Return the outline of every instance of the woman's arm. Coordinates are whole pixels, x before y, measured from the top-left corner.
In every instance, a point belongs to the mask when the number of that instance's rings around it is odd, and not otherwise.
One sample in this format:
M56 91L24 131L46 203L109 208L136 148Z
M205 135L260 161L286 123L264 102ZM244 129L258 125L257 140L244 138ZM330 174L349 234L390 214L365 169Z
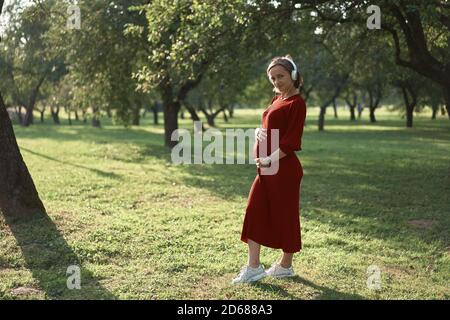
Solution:
M255 159L257 167L266 167L270 166L271 163L278 161L287 155L279 148L273 152L270 156L263 158L257 158Z
M287 154L283 152L279 147L278 149L273 152L269 157L271 161L271 163L281 159L287 155Z

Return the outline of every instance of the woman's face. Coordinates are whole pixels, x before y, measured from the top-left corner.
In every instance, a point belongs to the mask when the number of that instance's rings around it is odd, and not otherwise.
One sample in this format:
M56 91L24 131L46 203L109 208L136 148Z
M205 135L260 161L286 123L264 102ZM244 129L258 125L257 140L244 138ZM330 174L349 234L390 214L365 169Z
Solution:
M279 90L281 92L287 92L294 86L294 82L291 78L290 73L283 67L279 65L276 65L269 70L269 77L273 84L275 88Z

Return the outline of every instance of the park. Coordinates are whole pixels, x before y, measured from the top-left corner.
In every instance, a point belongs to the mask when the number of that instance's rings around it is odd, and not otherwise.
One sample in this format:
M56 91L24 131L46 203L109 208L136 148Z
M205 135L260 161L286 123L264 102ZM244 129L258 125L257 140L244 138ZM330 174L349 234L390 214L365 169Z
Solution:
M344 1L306 0L268 1L121 0L107 1L0 0L0 300L431 300L450 300L450 38L450 3L438 0ZM262 126L262 113L273 108L274 86L266 71L272 58L290 54L304 82L298 91L307 108L300 149L295 151L303 169L300 198L302 250L293 257L294 277L284 278L267 277L249 284L230 284L247 259L247 249L240 237L251 185L258 173L252 154L255 129ZM279 250L262 246L260 263L267 268L281 256ZM181 314L210 314L211 309L182 305Z

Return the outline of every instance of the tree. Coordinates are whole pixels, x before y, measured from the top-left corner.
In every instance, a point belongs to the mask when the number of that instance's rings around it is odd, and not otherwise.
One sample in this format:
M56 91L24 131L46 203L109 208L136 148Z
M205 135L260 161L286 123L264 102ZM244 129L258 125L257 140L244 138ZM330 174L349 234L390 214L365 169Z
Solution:
M28 217L38 215L46 214L45 207L40 199L34 183L24 162L17 143L14 132L1 92L0 93L0 186L0 210L4 215L20 217ZM1 15L4 3L4 0L0 0L0 15Z
M214 68L224 60L229 61L233 64L239 60L229 59L235 57L233 52L241 51L239 58L243 56L242 52L247 53L247 58L257 62L263 55L267 61L267 44L271 35L266 33L266 30L273 29L280 33L282 22L276 17L271 16L273 5L268 2L255 3L238 0L221 0L213 2L205 1L166 1L158 0L135 9L146 12L147 21L146 28L139 26L130 26L130 32L140 32L147 38L147 58L136 75L142 90L148 90L157 89L162 97L164 108L165 146L174 146L177 141L172 141L172 134L178 127L178 113L189 92L199 86L207 71ZM193 115L192 109L186 106L187 110ZM258 52L262 46L265 50Z
M13 104L18 105L25 108L26 113L22 123L25 127L33 123L33 112L36 104L42 97L42 88L45 82L51 79L55 81L65 73L64 64L59 56L55 54L48 36L51 21L39 7L35 5L26 6L25 8L19 9L19 3L15 2L10 7L10 19L5 37L5 41L2 45L2 75L8 79L6 86L11 93L10 96Z
M379 30L372 30L382 38L386 33L390 35L396 64L414 71L440 86L445 98L447 111L450 111L450 60L450 7L447 1L435 0L426 1L416 0L388 0L368 1L364 0L348 1L296 0L295 3L299 5L299 10L314 10L318 16L318 23L331 22L331 26L341 24L351 24L359 27L362 32L366 30L365 26L369 15L365 12L369 5L378 5L382 11L382 17L381 28L383 32ZM450 112L448 114L450 120Z

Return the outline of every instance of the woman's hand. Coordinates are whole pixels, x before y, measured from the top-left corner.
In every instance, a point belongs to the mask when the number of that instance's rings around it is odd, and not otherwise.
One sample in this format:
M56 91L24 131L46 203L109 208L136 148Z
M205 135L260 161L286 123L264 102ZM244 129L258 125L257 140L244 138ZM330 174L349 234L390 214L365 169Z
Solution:
M264 158L257 158L255 159L257 168L265 167L269 167L271 163L271 159L270 157L266 157Z
M267 129L261 128L257 128L255 131L255 140L259 141L260 142L266 139L267 137Z

